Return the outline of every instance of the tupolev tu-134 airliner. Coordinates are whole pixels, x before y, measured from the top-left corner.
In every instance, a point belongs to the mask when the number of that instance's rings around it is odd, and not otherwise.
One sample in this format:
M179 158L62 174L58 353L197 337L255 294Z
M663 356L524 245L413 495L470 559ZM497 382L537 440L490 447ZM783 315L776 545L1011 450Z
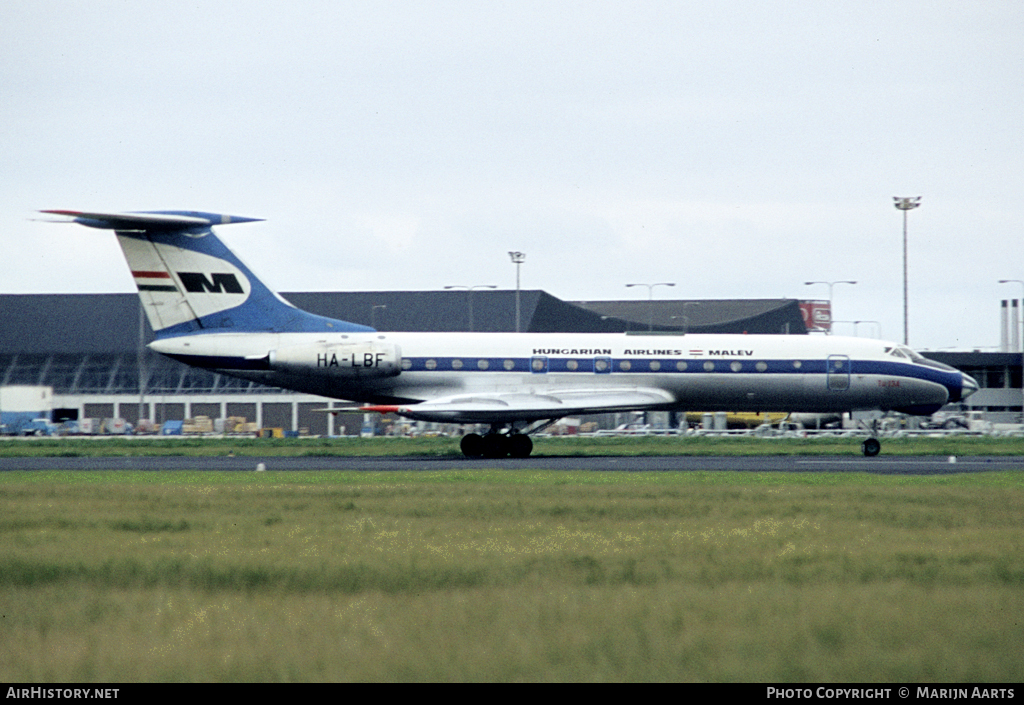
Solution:
M649 336L619 333L467 333L380 332L369 327L302 311L271 290L212 232L214 226L260 220L211 213L178 211L113 213L43 210L86 226L114 231L133 275L145 311L156 338L150 348L183 363L264 384L356 403L352 410L392 413L414 420L491 425L487 435L467 434L460 443L466 457L526 457L533 451L530 435L566 416L636 410L841 412L877 410L927 415L978 390L975 380L948 366L926 359L904 345L872 339L831 336L690 334ZM876 438L864 442L864 454L875 455L881 446Z

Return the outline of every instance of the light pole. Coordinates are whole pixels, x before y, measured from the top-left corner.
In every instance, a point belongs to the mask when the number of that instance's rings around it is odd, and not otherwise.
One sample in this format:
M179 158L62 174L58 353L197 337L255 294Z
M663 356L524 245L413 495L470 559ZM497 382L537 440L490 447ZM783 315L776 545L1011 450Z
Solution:
M144 321L144 307L140 298L139 301L138 340L137 358L138 366L139 405L138 406L138 416L136 426L136 432L138 432L145 413L144 409L145 405L145 389L146 383L144 357L144 336L145 332Z
M626 284L627 288L639 286L644 286L648 288L649 294L649 332L653 332L653 288L657 286L669 286L674 287L675 283L666 282L649 284L643 283L636 283Z
M509 252L511 260L516 266L516 333L520 332L520 267L525 259L525 253L514 251Z
M1022 400L1022 423L1024 423L1024 345L1022 345L1021 356L1022 371L1021 372L1022 376L1021 380ZM1020 280L999 280L999 283L1017 283L1021 285L1022 289L1022 293L1024 293L1024 281ZM1022 297L1022 303L1024 303L1024 297Z
M920 206L921 196L916 197L893 197L895 207L903 212L903 297L904 319L904 345L909 345L908 324L908 260L907 215L908 211Z
M672 320L682 319L684 324L683 333L687 335L691 319L685 314L671 316ZM701 305L701 302L690 301L684 302L683 306L684 312L688 306L697 306Z
M476 285L472 286L456 285L443 286L445 290L458 289L463 289L467 290L469 323L468 329L471 333L474 329L473 302L472 291L475 289L485 288L492 289L498 288L494 285Z
M375 321L376 311L378 309L386 310L387 305L372 305L371 310L371 328L376 329L376 325Z
M682 331L684 335L688 333L688 328L690 323L688 315L682 314L684 315L675 315L671 316L671 320L676 320L681 319L683 322L683 329Z
M857 334L856 325L856 321L846 320L832 320L831 322L833 325L838 324L850 324L854 325L854 336L858 335Z
M856 326L863 323L873 324L877 326L878 335L876 337L881 340L882 334L881 324L879 321L863 320L858 321L854 321L855 329L855 335L859 335L858 334Z
M826 284L829 288L829 293L828 297L829 305L829 316L830 314L829 328L826 334L831 334L832 328L832 311L833 289L836 284L848 284L853 285L857 284L857 281L845 280L841 281L808 281L803 284L807 285Z

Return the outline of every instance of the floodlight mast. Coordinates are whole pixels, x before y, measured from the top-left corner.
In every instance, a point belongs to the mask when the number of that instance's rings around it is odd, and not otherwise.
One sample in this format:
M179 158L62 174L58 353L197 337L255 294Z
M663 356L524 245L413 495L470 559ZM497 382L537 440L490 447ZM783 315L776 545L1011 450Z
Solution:
M916 197L893 197L895 207L903 212L903 297L904 319L904 344L909 346L908 321L908 259L907 254L908 250L907 243L907 215L908 211L920 206L921 196Z
M520 266L525 260L525 253L510 250L509 254L512 262L516 265L516 333L521 332L520 313Z

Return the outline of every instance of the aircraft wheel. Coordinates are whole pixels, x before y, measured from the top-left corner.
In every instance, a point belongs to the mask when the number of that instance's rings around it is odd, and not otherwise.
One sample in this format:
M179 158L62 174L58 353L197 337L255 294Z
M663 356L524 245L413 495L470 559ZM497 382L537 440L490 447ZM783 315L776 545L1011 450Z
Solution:
M483 437L475 433L471 433L464 436L460 442L460 449L466 457L473 458L481 457L483 454Z
M509 453L509 444L508 437L504 435L496 433L489 433L482 438L482 453L485 458L495 459L507 457Z
M514 458L525 458L530 456L533 448L533 443L529 436L519 433L511 435L508 440L509 452L510 456Z
M865 457L873 457L879 454L881 446L879 440L875 438L869 438L862 442L862 451Z

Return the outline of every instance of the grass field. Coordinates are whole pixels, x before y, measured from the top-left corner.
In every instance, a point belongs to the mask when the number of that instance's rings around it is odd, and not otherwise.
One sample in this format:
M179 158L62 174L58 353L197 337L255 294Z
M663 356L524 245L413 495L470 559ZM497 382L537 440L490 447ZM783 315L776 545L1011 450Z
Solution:
M482 469L433 473L262 473L0 472L0 681L126 681L572 680L1007 682L1024 678L1024 479L1012 473L903 477L851 474L501 472Z

